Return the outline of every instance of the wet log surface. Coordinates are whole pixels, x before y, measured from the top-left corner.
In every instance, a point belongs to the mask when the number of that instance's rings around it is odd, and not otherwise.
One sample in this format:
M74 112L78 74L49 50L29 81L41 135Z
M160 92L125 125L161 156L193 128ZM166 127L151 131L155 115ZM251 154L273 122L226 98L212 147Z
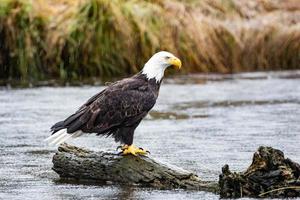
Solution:
M285 158L282 151L269 147L261 147L254 154L252 163L245 172L238 173L234 173L229 170L229 166L225 165L222 169L222 173L219 178L220 192L220 196L224 198L256 197L264 198L265 197L277 198L292 197L300 197L300 165L290 160L289 158Z
M205 191L216 192L218 191L218 184L201 180L197 175L191 172L166 163L161 162L148 156L135 156L129 155L125 156L119 155L115 152L91 151L66 144L62 144L58 149L58 151L53 158L53 170L59 174L62 179L72 179L81 181L86 180L104 183L112 183L132 185L137 185L147 187L152 187L162 189L176 189L174 188L201 190Z
M53 158L53 170L59 174L62 180L72 180L105 184L119 184L132 185L162 189L174 189L178 188L219 193L221 197L226 198L255 197L300 197L300 165L285 157L282 151L268 147L259 147L258 151L254 153L253 162L245 172L231 172L226 164L222 169L222 173L219 178L219 182L210 182L202 180L194 173L160 161L149 156L125 156L119 155L115 152L93 151L66 144L62 144Z

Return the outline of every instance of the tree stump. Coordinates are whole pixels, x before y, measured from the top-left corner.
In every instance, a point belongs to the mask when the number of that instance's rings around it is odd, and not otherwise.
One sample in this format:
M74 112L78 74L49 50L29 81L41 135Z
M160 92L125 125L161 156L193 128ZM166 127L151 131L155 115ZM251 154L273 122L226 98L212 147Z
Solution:
M229 170L229 166L225 165L222 169L222 173L219 179L221 197L226 198L255 197L268 197L275 198L298 197L300 196L300 165L285 157L282 151L268 147L259 147L258 151L254 153L252 164L248 168L245 172L238 173L234 173Z
M106 152L100 151L96 152L72 146L65 143L58 147L58 151L53 158L53 170L59 174L62 179L72 179L80 181L85 180L103 183L111 183L137 185L162 189L173 189L178 188L200 190L214 192L218 192L218 184L215 182L202 181L197 175L191 172L163 162L154 159L149 156L134 156L130 155L124 156L116 154L116 152Z

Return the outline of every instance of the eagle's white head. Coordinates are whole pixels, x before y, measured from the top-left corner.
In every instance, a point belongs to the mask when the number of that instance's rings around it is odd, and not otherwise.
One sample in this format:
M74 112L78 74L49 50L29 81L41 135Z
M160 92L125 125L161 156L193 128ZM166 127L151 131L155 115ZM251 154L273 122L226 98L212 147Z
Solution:
M172 54L168 52L164 51L160 51L152 56L147 62L142 70L142 74L145 74L149 80L150 79L155 78L157 82L160 82L164 75L164 72L167 67L172 66L177 67L175 68L180 69L181 67L181 61L176 57Z

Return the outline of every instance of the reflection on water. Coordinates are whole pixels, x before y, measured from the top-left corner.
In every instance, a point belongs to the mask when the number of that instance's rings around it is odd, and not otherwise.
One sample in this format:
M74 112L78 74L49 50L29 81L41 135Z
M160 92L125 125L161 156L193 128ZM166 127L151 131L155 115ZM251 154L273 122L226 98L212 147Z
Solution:
M166 80L161 89L157 104L152 111L136 130L135 143L151 151L152 156L173 164L198 173L204 180L217 180L221 167L226 163L230 165L233 170L244 170L251 162L251 158L253 153L259 145L267 145L283 150L287 156L296 161L300 162L300 71L293 72L249 73L233 75L195 75L178 77ZM148 188L127 187L118 185L105 185L86 183L67 182L59 180L58 176L51 169L52 165L51 160L56 149L46 145L43 141L49 134L49 127L55 122L64 118L75 110L89 97L104 87L85 87L51 88L47 87L28 89L0 90L0 199L139 199L218 199L217 195L204 192L177 190L155 190ZM111 138L103 138L94 136L84 137L71 141L71 143L93 149L115 149L117 145Z

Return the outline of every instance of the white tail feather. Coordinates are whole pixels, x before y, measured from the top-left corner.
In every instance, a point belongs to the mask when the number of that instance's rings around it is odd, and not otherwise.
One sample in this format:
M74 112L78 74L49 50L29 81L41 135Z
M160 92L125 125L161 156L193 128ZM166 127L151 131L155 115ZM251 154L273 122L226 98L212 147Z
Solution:
M65 132L65 129L62 129L52 135L45 139L44 141L50 141L54 139L60 135L60 134Z
M62 143L71 138L75 138L80 136L84 133L80 130L73 133L69 134L66 129L61 129L61 130L55 133L49 137L44 140L45 141L46 141L51 145L58 145Z
M64 132L61 134L53 140L50 142L48 143L51 145L60 144L60 141L65 141L65 137L66 138L70 135L72 135L67 133L68 132Z

